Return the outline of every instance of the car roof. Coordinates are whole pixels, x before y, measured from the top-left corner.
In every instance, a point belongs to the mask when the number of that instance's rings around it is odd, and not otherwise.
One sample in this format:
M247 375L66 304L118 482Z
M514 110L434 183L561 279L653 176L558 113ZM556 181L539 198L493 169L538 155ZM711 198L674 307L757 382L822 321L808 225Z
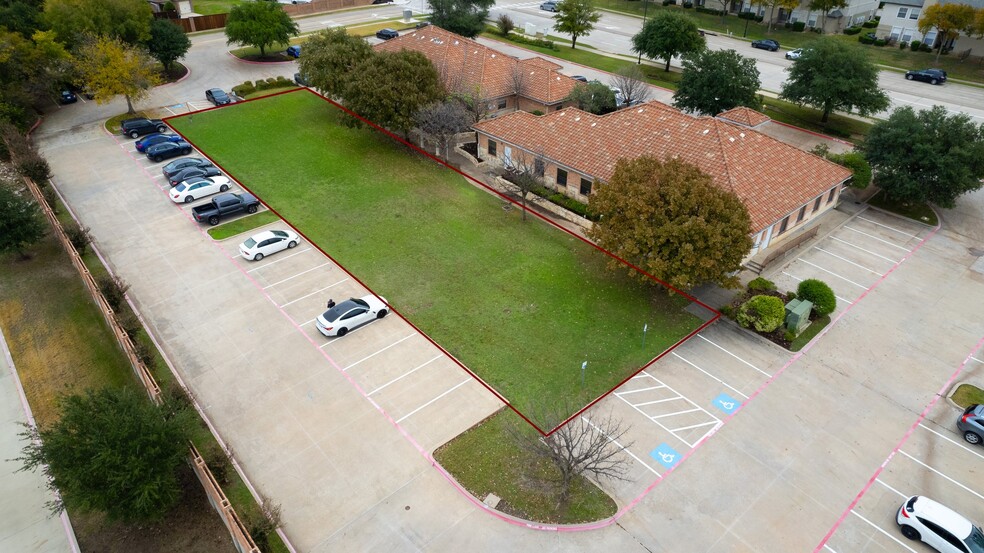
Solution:
M968 520L959 514L945 506L925 496L918 496L917 500L913 505L915 515L927 519L940 525L953 533L960 539L964 539L970 535L974 525Z
M271 231L267 230L268 231L262 231L249 237L255 241L259 242L266 239L274 237L274 235Z

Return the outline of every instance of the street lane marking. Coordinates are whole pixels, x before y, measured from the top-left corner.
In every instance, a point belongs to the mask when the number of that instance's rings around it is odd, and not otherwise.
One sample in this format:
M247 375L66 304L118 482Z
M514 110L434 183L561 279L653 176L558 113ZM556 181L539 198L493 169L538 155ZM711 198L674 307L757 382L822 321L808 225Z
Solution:
M307 294L296 299L279 306L282 308L286 306L311 296L322 292L349 280L349 278L347 277L333 284L323 288L311 293Z
M876 478L875 481L881 484L885 487L898 495L904 499L907 499L909 496L906 495L892 487L885 482L879 478Z
M248 273L262 269L270 266L283 260L289 259L289 258L311 250L311 248L306 248L306 249L298 251L289 255L280 257L275 261L270 262L252 269L247 270Z
M416 335L416 333L412 333L412 334L405 337L363 358L343 368L342 370L346 371L351 368L358 364L371 358L387 350Z
M968 447L964 444L959 442L920 423L919 426L948 441L970 453L978 457L979 458L984 459L984 455L975 451Z
M396 420L397 425L402 422L402 421L430 405L445 396L452 392L461 386L469 382L472 378L469 378L449 389L413 411Z
M984 500L984 496L943 473L942 472L919 460L902 450L898 452L909 458L916 463L935 473L959 487L972 494L980 499Z
M370 396L382 390L388 386L394 383L420 369L438 359L442 358L444 355L438 355L433 358L425 362L411 370L396 378L391 380L384 384L369 392L367 395Z
M281 284L299 276L330 264L331 263L327 262L307 270L303 271L292 276L272 284L263 287L263 290Z

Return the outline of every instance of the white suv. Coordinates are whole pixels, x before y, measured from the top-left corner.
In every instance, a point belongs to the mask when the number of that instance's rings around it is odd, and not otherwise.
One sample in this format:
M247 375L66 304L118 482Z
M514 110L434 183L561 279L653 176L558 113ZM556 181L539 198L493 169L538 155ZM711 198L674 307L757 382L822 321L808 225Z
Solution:
M962 516L937 502L922 496L912 496L902 505L897 514L897 522L903 535L912 540L921 540L942 553L984 553L984 532Z

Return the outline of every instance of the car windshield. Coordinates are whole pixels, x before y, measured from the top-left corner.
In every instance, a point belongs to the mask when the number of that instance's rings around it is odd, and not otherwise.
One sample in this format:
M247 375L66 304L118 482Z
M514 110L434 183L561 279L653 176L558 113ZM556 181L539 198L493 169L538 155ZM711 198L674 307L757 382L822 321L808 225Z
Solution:
M244 243L244 245L247 249L252 248L256 245L257 242L252 238L248 238Z
M972 553L984 553L984 531L983 533L980 527L973 527L970 535L965 540Z
M353 299L346 300L336 305L324 313L323 316L328 322L333 322L339 318L340 316L357 307L368 308L368 304L362 300L353 298Z
M270 232L276 236L285 238L287 237L287 233L283 231L278 230L274 230Z

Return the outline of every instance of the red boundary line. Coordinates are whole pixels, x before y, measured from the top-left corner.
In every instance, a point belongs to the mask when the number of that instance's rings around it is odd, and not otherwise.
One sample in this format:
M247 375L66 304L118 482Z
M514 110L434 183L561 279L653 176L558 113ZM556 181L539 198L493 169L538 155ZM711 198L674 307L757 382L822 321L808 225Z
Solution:
M721 313L690 295L655 277L647 272L552 221L544 216L523 206L507 196L382 127L362 117L332 100L323 96L308 88L298 88L246 100L248 102L303 90L330 104L391 138L455 172L477 185L533 215L550 225L577 239L653 280L668 289L699 305L714 314L712 318L629 375L622 381L596 398L558 425L546 432L513 406L511 402L394 308L389 306L422 336L446 355L542 435L549 436L569 421L578 416L626 382L690 338L720 318ZM333 261L354 280L367 289L373 291L370 287L350 272L295 226L289 225L324 255ZM164 122L233 105L228 103L226 106L216 106L190 113L178 114L164 118ZM217 166L232 177L240 186L258 198L248 187L244 185L222 166L209 158ZM289 221L273 208L264 202L268 209L289 224ZM194 143L178 131L174 130L194 147Z

